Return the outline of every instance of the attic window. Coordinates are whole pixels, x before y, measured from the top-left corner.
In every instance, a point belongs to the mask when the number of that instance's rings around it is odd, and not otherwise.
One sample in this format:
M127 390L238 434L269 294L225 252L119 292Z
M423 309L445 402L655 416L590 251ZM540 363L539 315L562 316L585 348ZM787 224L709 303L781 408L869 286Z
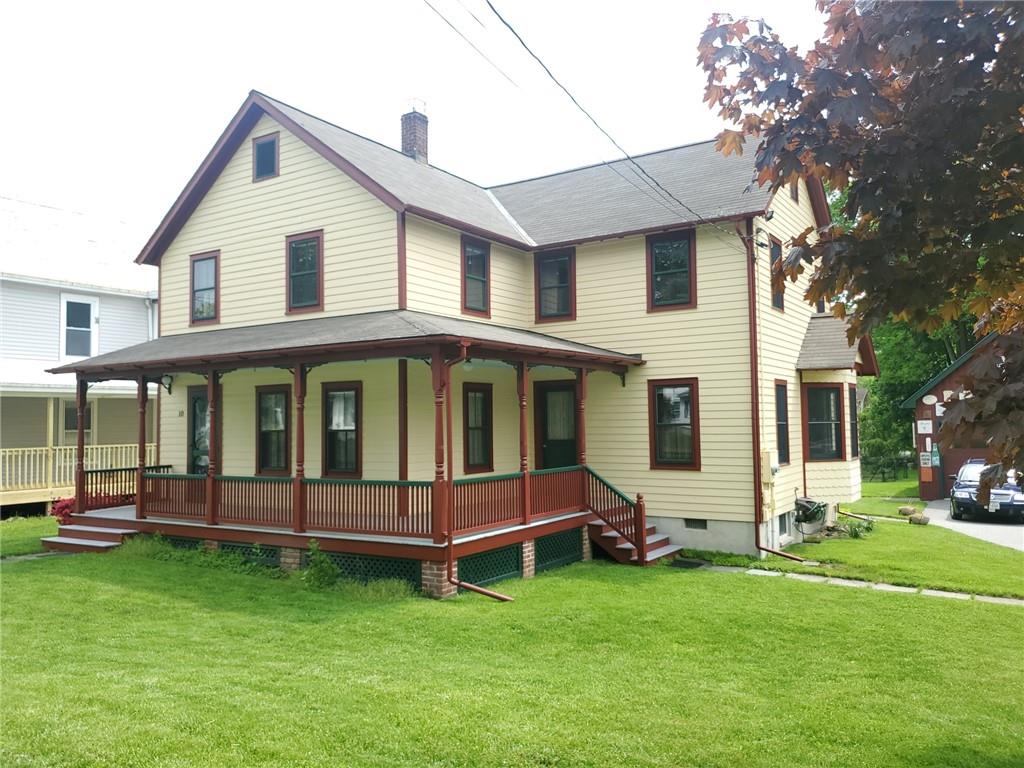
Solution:
M278 133L275 133L253 139L253 182L278 176L279 168Z

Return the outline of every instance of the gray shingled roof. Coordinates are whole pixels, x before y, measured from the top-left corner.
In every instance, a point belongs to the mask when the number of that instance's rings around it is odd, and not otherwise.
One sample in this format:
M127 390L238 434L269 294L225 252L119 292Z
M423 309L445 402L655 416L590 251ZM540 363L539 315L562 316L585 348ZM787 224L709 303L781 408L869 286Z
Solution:
M754 173L754 151L728 157L715 150L713 140L636 156L636 162L691 211L656 189L625 159L498 186L488 189L411 158L396 150L339 127L262 94L273 105L408 206L438 214L530 246L569 242L624 232L658 228L760 212L766 209L770 198L767 188L749 187Z
M651 183L626 159L490 188L506 209L536 242L543 244L570 242L615 233L666 227L706 219L716 219L764 211L770 200L769 188L753 186L748 192L754 170L754 154L751 150L741 156L726 156L715 150L713 140L634 157L635 161L673 196L691 209L683 207L659 190L651 190Z
M441 337L454 337L532 349L546 355L589 355L615 359L625 364L641 364L640 357L565 340L554 336L492 324L405 310L391 310L377 312L293 321L165 336L143 343L56 368L52 372L99 372L111 369L129 369L135 366L148 366L161 362L196 361L229 355L257 356L290 353L300 349L361 342L418 341Z
M264 98L407 205L418 207L475 226L516 241L527 242L524 233L514 225L486 189L435 167L418 161L396 150L334 125L263 94Z
M847 325L845 321L830 314L815 314L811 318L806 332L797 363L797 370L838 370L855 368L858 346L849 344L847 337Z

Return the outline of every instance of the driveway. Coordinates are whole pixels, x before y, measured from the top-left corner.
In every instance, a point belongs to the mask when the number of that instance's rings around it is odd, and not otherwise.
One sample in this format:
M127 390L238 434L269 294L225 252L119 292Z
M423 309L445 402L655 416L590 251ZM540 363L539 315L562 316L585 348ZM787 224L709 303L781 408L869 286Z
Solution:
M957 531L964 534L996 544L1024 551L1024 525L1011 523L1000 519L983 519L975 518L957 521L950 518L949 513L950 499L932 501L928 503L925 514L930 518L930 524Z

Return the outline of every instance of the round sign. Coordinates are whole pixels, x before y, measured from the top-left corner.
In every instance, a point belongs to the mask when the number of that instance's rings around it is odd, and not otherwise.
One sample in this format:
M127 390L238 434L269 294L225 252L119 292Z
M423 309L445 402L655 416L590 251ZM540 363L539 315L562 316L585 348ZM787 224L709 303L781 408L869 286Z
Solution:
M922 398L922 402L926 405L933 405L938 402L938 398L934 395L928 394L930 395L926 395Z

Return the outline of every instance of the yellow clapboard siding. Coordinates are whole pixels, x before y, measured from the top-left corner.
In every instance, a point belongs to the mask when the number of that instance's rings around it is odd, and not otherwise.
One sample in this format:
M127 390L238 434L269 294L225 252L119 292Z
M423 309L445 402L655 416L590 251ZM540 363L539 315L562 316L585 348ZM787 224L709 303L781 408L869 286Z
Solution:
M263 116L250 134L255 137L280 130L280 176L253 183L251 143L247 137L169 247L161 260L161 334L166 335L308 318L317 314L286 315L285 237L318 229L324 229L324 314L344 314L397 308L397 226L394 212L267 116ZM212 250L220 250L220 323L189 328L189 255Z

